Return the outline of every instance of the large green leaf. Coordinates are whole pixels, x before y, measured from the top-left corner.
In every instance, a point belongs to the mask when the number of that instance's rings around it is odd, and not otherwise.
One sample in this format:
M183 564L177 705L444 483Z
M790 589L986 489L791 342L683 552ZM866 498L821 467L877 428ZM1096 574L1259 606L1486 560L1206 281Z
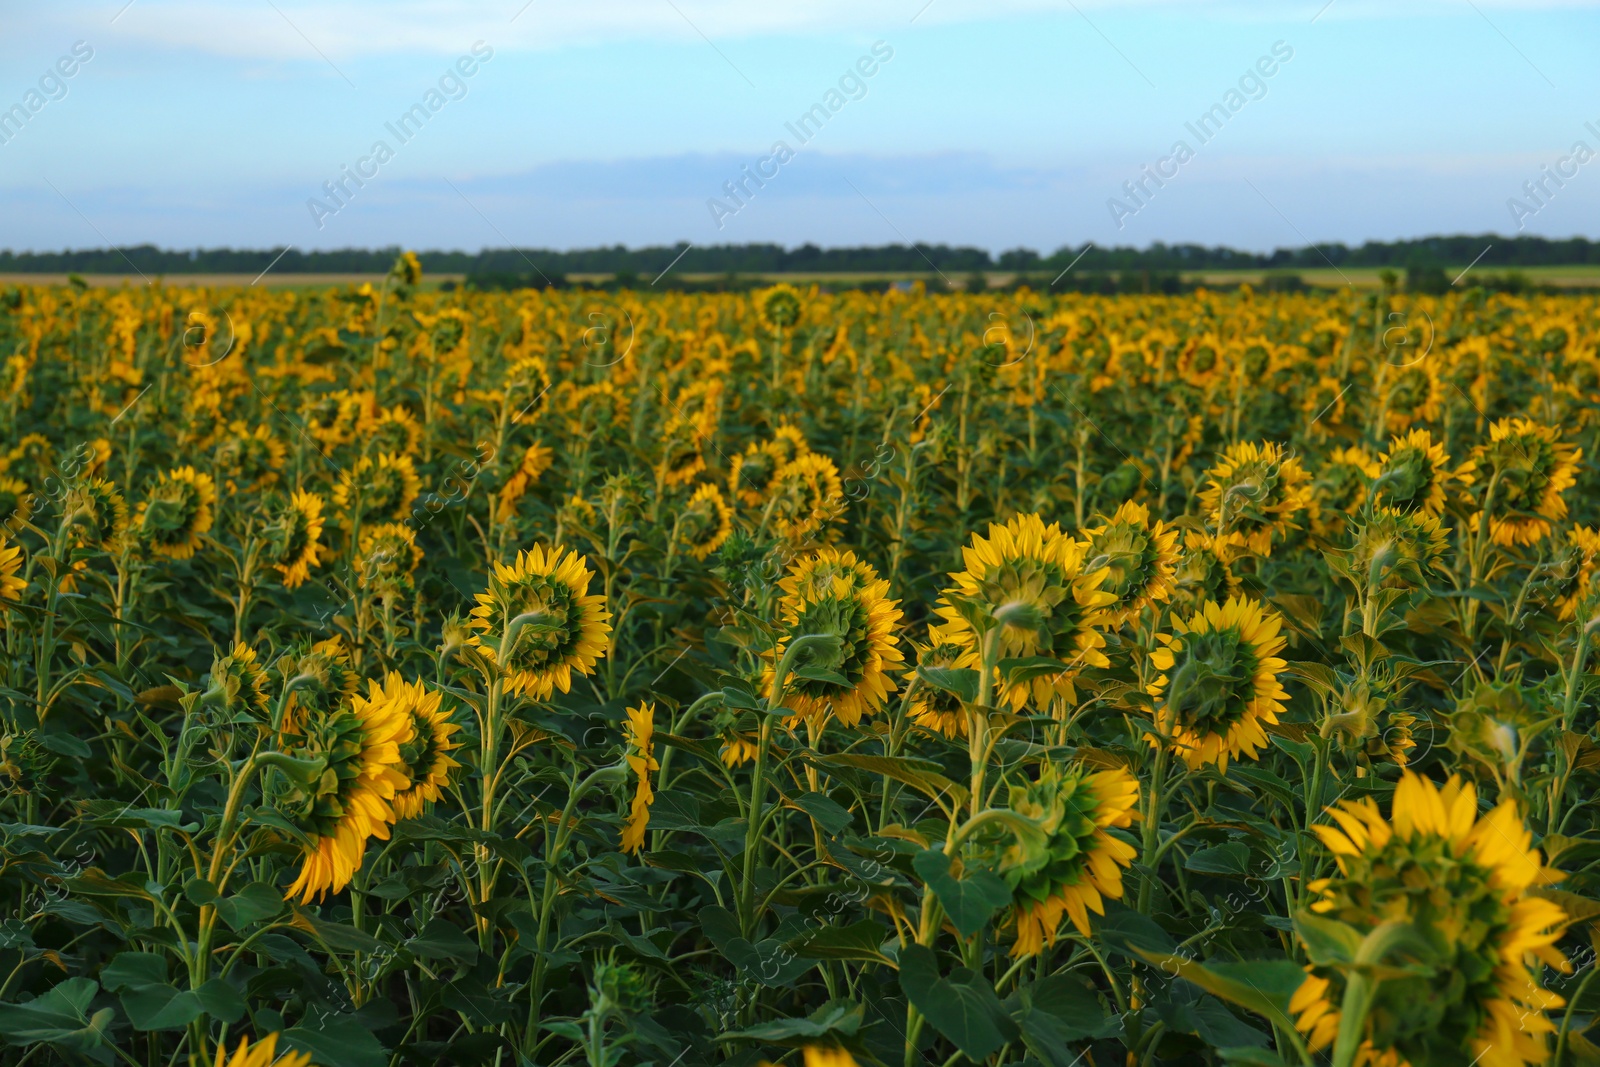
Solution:
M114 1017L113 1009L105 1008L89 1016L88 1009L100 986L95 981L79 976L62 981L40 996L24 1003L0 1004L0 1035L16 1045L48 1044L91 1057L100 1062L110 1062L110 1056L103 1047L107 1038L107 1030Z
M959 877L951 874L952 858L939 849L929 849L914 855L912 863L918 874L935 894L958 931L965 936L971 936L983 928L995 911L1011 902L1012 892L999 877L990 871L974 867L965 869Z
M982 974L958 967L947 976L940 976L936 954L924 946L911 944L901 952L900 985L907 996L929 1023L974 1062L981 1061L1006 1043L1021 1036L1017 1025L1006 1013L992 986Z

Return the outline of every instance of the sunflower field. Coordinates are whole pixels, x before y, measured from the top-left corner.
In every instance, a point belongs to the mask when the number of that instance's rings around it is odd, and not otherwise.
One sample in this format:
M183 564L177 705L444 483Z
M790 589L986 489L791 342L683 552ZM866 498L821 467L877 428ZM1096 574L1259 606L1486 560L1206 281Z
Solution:
M0 1062L139 1065L958 1065L1336 1064L1381 1067L1600 1063L1600 807L1595 671L1600 667L1600 298L1393 291L1099 296L984 292L435 292L408 253L382 284L322 290L10 287L0 300Z

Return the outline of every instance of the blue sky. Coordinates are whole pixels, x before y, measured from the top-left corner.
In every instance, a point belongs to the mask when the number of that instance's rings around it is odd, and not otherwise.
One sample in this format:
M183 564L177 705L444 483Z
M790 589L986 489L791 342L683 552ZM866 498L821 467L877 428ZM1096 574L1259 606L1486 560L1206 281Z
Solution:
M1108 0L580 0L391 0L65 0L8 10L0 43L0 109L38 107L0 149L0 248L41 249L129 244L323 248L401 244L420 248L772 241L829 245L943 241L998 249L1193 241L1249 248L1517 229L1507 200L1523 200L1525 233L1599 236L1600 160L1580 166L1569 155L1577 140L1600 152L1600 71L1600 0L1278 0L1263 2ZM1187 128L1279 44L1293 51L1204 144ZM404 144L385 127L426 95L475 46L493 50ZM1194 154L1137 202L1122 190L1183 140ZM893 56L830 101L827 94L876 44ZM815 104L840 105L805 144L786 127ZM358 165L373 175L340 206L322 187ZM723 187L763 161L770 179L736 202ZM1522 188L1567 156L1566 179L1532 201ZM94 54L68 78L38 84L80 42ZM379 139L394 155L378 166L370 154ZM778 139L794 152L780 164L770 156Z

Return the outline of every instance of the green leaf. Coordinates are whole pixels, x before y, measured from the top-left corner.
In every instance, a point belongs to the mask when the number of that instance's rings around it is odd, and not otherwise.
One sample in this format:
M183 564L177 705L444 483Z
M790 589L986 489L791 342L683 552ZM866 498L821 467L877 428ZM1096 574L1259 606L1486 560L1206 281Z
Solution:
M913 943L901 951L900 987L925 1018L971 1060L979 1063L1007 1042L1021 1036L1017 1025L1006 1013L993 988L981 974L958 967L947 978L939 975L937 959L931 949Z
M406 942L405 947L418 956L434 959L443 959L469 966L475 963L479 954L478 946L456 927L444 919L436 918L427 922L420 933Z
M1229 842L1224 844L1199 850L1188 857L1184 862L1185 869L1195 872L1222 875L1246 875L1249 869L1249 848L1240 842Z
M853 818L849 811L826 795L820 792L806 792L792 799L794 804L813 818L821 828L826 836L833 837L839 835L851 825ZM652 822L654 818L654 806L652 806Z
M1269 1038L1267 1034L1241 1021L1230 1012L1222 1002L1213 997L1204 996L1190 1007L1188 1014L1197 1035L1213 1048L1261 1046L1267 1045Z
M107 991L114 992L154 985L164 985L167 979L167 958L154 953L127 951L118 954L101 969L100 983Z
M337 1064L341 1067L388 1067L389 1058L385 1050L368 1028L358 1019L335 1016L327 1016L313 1023L282 1031L282 1042L291 1050L309 1053L316 1064Z
M1290 999L1305 977L1305 972L1291 960L1275 960L1203 964L1170 954L1147 952L1136 949L1139 955L1166 972L1183 978L1211 994L1261 1015L1277 1025L1292 1026L1287 1013Z
M939 849L929 849L915 855L912 861L914 869L935 894L959 932L964 936L971 936L983 928L995 911L1011 902L1012 892L998 876L989 871L974 867L965 869L961 878L951 875L952 858Z
M1096 936L1109 947L1126 955L1153 953L1163 955L1176 951L1176 941L1152 919L1127 907L1107 907L1107 913L1094 923Z
M39 997L22 1004L0 1004L0 1034L18 1046L46 1043L84 1054L90 1054L105 1043L107 1030L115 1014L109 1007L98 1012L91 1018L87 1014L88 1008L99 988L98 982L85 978L75 977L64 980Z
M882 963L893 966L894 962L884 951L883 946L889 939L889 931L875 920L864 919L847 926L826 926L814 934L791 943L798 955L810 959L852 960Z
M1353 963L1358 954L1365 935L1344 923L1302 909L1294 912L1295 928L1305 946L1308 956L1313 963L1324 966L1334 966Z
M1225 1063L1245 1065L1243 1067L1287 1067L1284 1060L1274 1051L1266 1048L1249 1047L1223 1048L1217 1051Z
M216 905L218 915L230 929L239 932L262 921L276 916L283 910L285 903L282 893L272 886L261 882L253 882L243 887L238 893L218 901Z
M845 767L887 777L912 787L932 798L948 797L956 804L965 803L966 790L940 773L940 766L930 761L899 757L876 756L850 753L826 755L807 755L807 760L824 769Z
M848 1038L856 1036L864 1019L865 1005L833 1001L824 1005L807 1018L784 1018L757 1025L749 1029L722 1034L717 1037L717 1041L750 1040L792 1047L809 1043L817 1039L837 1035Z
M916 675L919 680L932 687L955 696L965 704L976 703L980 672L968 669L928 666L919 666L916 670Z

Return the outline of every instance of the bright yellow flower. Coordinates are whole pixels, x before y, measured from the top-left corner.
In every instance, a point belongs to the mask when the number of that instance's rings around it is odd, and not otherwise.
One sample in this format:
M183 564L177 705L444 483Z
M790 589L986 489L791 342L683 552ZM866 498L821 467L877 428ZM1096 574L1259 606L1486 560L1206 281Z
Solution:
M474 633L469 641L486 659L499 665L511 694L527 693L540 700L548 700L554 691L569 692L573 673L588 675L608 650L612 617L603 595L587 593L594 576L582 555L560 546L538 546L518 554L512 564L495 563L487 591L477 595L478 606L472 610ZM506 629L515 619L516 629L507 646Z

